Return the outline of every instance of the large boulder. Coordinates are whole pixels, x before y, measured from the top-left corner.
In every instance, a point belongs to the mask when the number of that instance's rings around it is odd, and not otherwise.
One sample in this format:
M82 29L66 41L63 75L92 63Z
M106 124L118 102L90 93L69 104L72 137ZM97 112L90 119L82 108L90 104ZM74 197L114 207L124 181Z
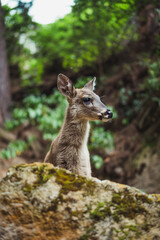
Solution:
M50 164L33 163L35 164L23 164L15 166L9 169L7 176L0 182L0 240L38 240L42 239L53 240L84 240L88 239L99 240L125 240L123 239L153 240L160 239L160 195L147 195L136 189L108 181L99 181L93 178L89 179L75 175L62 169L55 168Z

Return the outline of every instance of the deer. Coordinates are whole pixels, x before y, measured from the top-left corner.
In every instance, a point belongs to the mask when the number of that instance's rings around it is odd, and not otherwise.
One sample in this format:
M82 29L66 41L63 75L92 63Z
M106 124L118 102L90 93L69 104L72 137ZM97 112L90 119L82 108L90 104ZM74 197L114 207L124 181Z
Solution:
M45 157L44 162L48 163L52 163L56 167L63 168L77 175L85 177L91 177L91 168L90 157L87 145L89 135L90 127L89 121L99 120L103 122L107 122L111 119L113 115L111 111L101 102L100 97L96 94L94 92L95 83L96 79L95 77L87 83L80 89L76 89L73 85L72 81L66 76L60 73L57 78L57 86L60 93L65 96L68 102L68 105L62 126L58 135L52 143L48 152Z

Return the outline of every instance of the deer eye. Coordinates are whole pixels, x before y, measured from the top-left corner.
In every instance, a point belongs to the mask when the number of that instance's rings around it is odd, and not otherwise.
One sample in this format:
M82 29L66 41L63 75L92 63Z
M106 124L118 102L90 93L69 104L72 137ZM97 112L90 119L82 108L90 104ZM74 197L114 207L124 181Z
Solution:
M91 98L86 98L88 97L84 98L83 97L83 102L86 104L90 104L91 102Z

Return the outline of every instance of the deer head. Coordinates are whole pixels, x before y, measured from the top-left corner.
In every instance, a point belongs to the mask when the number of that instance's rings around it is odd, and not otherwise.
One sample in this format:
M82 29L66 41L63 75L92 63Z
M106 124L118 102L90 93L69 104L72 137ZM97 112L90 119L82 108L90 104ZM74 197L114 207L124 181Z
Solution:
M81 89L75 89L71 80L66 76L62 74L58 75L57 85L58 89L66 98L69 104L70 111L72 115L73 118L79 120L91 120L89 121L96 120L100 120L105 122L111 119L113 115L111 111L101 102L100 97L93 92L94 91L95 83L96 78L95 77L90 81Z

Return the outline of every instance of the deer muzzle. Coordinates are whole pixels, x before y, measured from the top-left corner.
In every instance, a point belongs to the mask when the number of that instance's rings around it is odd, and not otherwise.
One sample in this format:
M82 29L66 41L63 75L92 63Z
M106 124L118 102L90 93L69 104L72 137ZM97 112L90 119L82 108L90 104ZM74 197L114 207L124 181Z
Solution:
M111 119L112 119L113 115L113 112L112 114L111 110L108 109L98 114L99 119L102 121L107 121Z

